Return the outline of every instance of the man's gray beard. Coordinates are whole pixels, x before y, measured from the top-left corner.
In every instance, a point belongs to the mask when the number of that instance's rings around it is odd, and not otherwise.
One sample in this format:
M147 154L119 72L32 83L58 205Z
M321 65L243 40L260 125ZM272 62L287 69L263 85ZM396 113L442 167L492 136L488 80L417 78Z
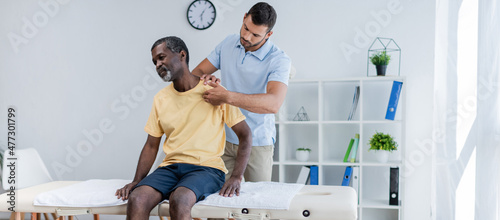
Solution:
M165 75L162 77L161 77L165 82L169 82L171 80L172 76L171 71L169 70L167 70Z

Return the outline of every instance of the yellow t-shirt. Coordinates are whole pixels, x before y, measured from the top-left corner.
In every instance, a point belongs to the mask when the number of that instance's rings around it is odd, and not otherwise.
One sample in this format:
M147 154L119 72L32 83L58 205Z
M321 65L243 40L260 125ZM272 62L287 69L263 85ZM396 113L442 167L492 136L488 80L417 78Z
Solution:
M223 161L221 157L224 151L226 135L225 134L224 123L231 127L245 119L239 108L226 104L218 106L214 106L204 101L202 97L203 93L212 87L206 85L200 80L199 84L191 90L184 92L179 92L174 89L173 83L161 90L155 95L151 112L144 130L153 137L160 137L165 133L166 139L163 145L163 149L166 155L160 167L170 165L176 163L184 163L217 168L228 174Z

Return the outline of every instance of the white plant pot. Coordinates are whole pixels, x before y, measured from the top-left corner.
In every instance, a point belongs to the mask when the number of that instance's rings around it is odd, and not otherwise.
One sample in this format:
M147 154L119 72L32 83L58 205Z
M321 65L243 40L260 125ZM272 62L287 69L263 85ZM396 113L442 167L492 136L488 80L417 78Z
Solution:
M388 161L389 156L390 152L385 150L377 150L375 151L375 155L376 157L378 162L383 163L387 163Z
M309 151L296 151L295 155L297 160L303 162L304 162L308 161L310 153Z

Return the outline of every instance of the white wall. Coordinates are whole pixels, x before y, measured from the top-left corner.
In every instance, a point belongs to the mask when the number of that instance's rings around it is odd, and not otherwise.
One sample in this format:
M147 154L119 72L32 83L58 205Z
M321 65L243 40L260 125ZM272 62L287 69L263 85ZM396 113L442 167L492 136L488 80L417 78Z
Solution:
M18 148L36 147L54 178L62 180L83 180L93 178L133 178L138 156L147 135L143 130L154 94L166 84L157 80L150 57L150 47L155 40L163 36L176 35L185 40L191 55L190 67L194 68L229 33L238 33L243 15L256 1L230 0L212 0L218 7L216 23L206 31L199 31L190 27L186 20L186 10L191 1L162 0L140 1L100 1L42 0L0 1L0 124L0 143L5 148L7 136L7 106L14 105L18 108ZM307 79L366 76L366 55L370 42L377 36L394 38L402 49L401 75L407 76L407 142L407 166L415 168L408 171L404 219L430 219L430 155L421 149L431 138L435 3L431 1L392 0L360 1L270 1L278 13L278 20L271 39L290 56L297 71L296 78ZM108 133L99 130L100 123L109 123ZM46 9L40 6L47 2L57 3ZM88 150L87 144L94 145L90 151L77 153L78 149ZM352 55L341 51L350 44ZM18 36L18 44L12 42L12 36ZM90 132L96 141L86 136L84 132ZM96 133L102 133L102 140Z

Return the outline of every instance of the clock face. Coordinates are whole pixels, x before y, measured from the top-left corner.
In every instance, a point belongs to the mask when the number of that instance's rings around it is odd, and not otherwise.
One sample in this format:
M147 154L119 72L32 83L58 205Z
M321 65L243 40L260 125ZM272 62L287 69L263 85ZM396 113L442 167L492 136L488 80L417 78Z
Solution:
M203 30L208 28L214 23L216 16L216 10L214 6L211 1L205 0L197 0L192 2L188 8L187 14L187 18L189 22L192 27L199 30Z

